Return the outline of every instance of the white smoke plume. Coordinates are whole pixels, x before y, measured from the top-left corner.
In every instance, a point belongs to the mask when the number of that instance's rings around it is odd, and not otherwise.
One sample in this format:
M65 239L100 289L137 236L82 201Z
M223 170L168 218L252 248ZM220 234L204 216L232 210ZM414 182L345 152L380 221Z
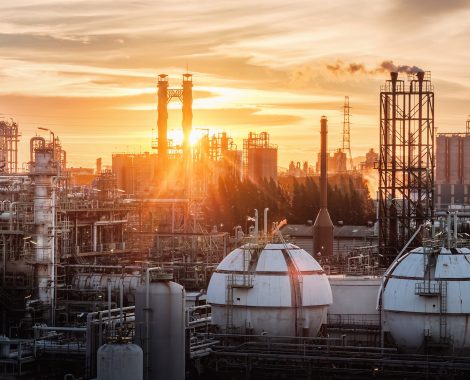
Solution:
M345 63L339 59L335 64L326 64L326 69L337 75L346 74L358 74L356 73L374 75L389 72L394 72L411 74L415 74L419 72L423 72L424 70L416 66L400 65L396 65L390 60L384 61L379 64L375 68L369 69L362 63Z

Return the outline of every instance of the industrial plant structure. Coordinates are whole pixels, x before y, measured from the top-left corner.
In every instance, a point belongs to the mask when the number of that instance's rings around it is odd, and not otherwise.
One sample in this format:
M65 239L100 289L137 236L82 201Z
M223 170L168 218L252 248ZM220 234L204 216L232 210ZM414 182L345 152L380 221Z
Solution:
M436 208L442 210L447 210L449 206L456 205L470 205L470 121L467 121L466 133L441 133L437 135L436 142Z
M202 204L208 185L228 176L258 183L277 179L277 146L270 144L267 132L249 134L240 151L227 133L204 133L194 147L188 143L192 127L192 75L184 74L182 88L170 89L167 75L158 76L158 131L157 154L114 154L112 170L102 169L100 160L95 174L87 172L92 184L72 182L62 142L48 129L47 137L33 136L30 141L30 159L24 171L17 162L18 124L3 121L0 149L3 167L0 177L0 379L170 379L291 379L412 378L422 379L463 378L470 377L470 351L467 328L470 244L466 230L470 216L464 212L434 212L434 107L434 94L428 73L417 72L406 83L394 73L381 92L379 236L377 245L371 227L333 226L328 212L327 185L327 118L321 118L321 208L314 225L308 227L308 253L301 240L295 245L282 231L294 235L295 227L284 221L268 224L269 209L264 206L262 230L258 210L249 210L251 229L233 225L234 236L207 225ZM183 101L183 144L177 147L167 137L168 102L175 97ZM455 152L450 148L448 165L453 174ZM371 151L366 162L371 171L377 160ZM348 140L343 141L345 162L350 158ZM342 246L334 247L334 236L345 239ZM350 121L344 119L345 132Z
M381 89L380 98L380 145L379 170L379 243L382 254L392 257L396 256L423 223L433 218L434 202L433 194L435 158L434 153L434 92L429 72L418 71L417 73L410 73L408 83L398 78L398 72L392 72L391 77ZM416 246L421 244L422 237L418 234L412 244Z
M277 146L270 144L268 132L262 132L259 134L249 132L248 138L243 140L244 168L245 177L252 181L254 184L259 184L264 180L272 180L277 181Z

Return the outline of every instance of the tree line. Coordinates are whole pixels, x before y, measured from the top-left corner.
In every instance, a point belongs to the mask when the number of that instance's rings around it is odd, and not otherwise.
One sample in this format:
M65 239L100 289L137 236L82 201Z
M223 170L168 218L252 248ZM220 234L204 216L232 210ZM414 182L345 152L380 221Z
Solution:
M245 232L251 223L248 217L254 217L254 209L258 209L260 216L260 227L263 223L262 214L265 207L269 208L269 223L287 218L288 224L305 224L309 221L314 222L320 206L320 196L319 177L282 177L277 183L272 180L265 181L258 186L246 179L242 180L232 177L221 177L217 183L210 186L204 205L206 220L209 226L217 226L217 230L230 232L235 226L240 225ZM363 225L375 220L374 206L369 194L366 181L359 175L339 174L328 178L328 209L332 220L335 225L341 222L352 225Z

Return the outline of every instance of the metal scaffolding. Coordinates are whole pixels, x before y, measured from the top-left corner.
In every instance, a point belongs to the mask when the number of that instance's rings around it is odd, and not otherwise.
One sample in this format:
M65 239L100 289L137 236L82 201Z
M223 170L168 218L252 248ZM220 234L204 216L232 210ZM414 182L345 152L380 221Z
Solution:
M429 72L421 72L410 74L407 82L398 79L398 73L391 72L391 77L381 89L380 98L380 147L379 170L379 243L381 251L384 255L395 256L411 237L418 227L433 216L434 158L434 94ZM420 233L413 242L412 246L421 245L422 237Z
M12 120L9 122L4 120L0 120L0 172L13 173L18 172L18 167L17 163L18 159L18 144L20 135L18 131L18 124Z

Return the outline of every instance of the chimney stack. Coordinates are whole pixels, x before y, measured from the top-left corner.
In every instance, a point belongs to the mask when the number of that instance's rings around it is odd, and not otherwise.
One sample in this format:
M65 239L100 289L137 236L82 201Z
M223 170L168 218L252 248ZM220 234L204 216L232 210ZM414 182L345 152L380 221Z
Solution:
M160 74L158 77L158 117L157 121L158 131L158 165L161 169L163 171L166 165L168 145L167 134L168 111L167 107L168 101L168 76L165 74Z
M192 109L193 98L192 93L193 82L192 81L192 74L185 73L187 74L183 74L182 91L182 114L183 140L183 156L186 163L190 160L191 150L191 145L192 120L193 116Z
M327 118L322 115L321 122L321 161L320 194L320 209L313 227L313 255L320 255L323 257L328 256L332 256L333 252L333 225L327 207Z

